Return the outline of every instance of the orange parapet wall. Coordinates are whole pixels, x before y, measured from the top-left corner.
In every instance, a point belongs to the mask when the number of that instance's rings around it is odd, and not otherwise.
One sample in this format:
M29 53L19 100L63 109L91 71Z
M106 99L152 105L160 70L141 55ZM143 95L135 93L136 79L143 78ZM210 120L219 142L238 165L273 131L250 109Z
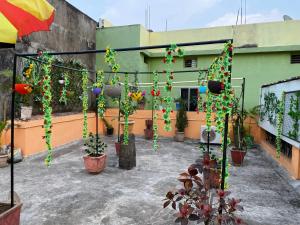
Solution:
M25 122L16 120L15 133L15 147L21 148L22 153L25 157L45 151L45 142L43 138L44 134L43 123L43 117L39 117ZM58 116L53 116L52 139L52 146L57 147L81 139L82 135L83 119L83 115L81 113L77 114ZM187 112L189 122L189 126L185 129L185 134L187 138L196 139L200 139L200 129L201 125L205 125L205 113ZM152 110L138 110L129 118L134 120L135 123L133 131L136 136L144 136L144 130L146 127L145 120L152 118ZM158 112L159 116L158 123L159 131L159 136L164 137L173 137L175 134L176 112L172 113L171 117L172 121L172 131L167 133L164 129L164 122L162 118L162 112ZM118 131L118 109L106 109L105 118L111 123L114 128L114 134L116 135ZM88 125L89 131L94 133L96 125L95 122L95 113L88 113ZM1 139L3 144L10 144L10 131L8 131L3 133ZM104 127L103 122L99 118L99 130L100 134L104 134Z

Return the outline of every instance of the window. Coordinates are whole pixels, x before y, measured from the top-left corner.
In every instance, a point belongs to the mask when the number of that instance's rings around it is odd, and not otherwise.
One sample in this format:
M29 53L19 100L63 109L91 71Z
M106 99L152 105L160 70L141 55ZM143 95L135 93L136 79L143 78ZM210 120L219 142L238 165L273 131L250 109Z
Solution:
M198 90L195 88L182 88L181 91L181 99L185 100L185 101L187 104L186 110L189 111L196 111L197 107L197 97Z
M300 54L294 54L296 55L291 55L291 62L290 60L291 64L300 64Z
M185 58L184 61L184 67L187 68L197 68L197 59L195 58Z

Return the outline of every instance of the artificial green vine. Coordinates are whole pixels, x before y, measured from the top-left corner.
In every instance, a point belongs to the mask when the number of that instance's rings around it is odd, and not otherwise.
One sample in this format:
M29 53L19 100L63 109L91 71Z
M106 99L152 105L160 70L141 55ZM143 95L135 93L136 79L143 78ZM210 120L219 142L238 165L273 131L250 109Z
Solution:
M264 105L261 110L260 113L260 120L263 121L267 115L268 122L270 123L270 124L275 126L276 124L276 114L278 114L278 105L280 101L275 94L276 93L270 92L264 94Z
M42 100L44 116L44 130L45 134L44 138L46 142L47 149L48 151L47 156L45 159L45 165L50 166L53 157L52 156L52 147L51 143L52 131L51 132L52 126L52 108L51 104L52 100L51 85L51 65L53 58L46 53L45 53L40 56L40 57L43 62L42 67L43 78L42 85L43 91Z
M167 132L172 130L171 124L171 120L170 116L172 111L173 111L173 107L172 107L174 103L173 99L171 95L172 87L173 83L174 75L171 69L172 64L176 62L176 58L175 53L179 57L183 57L184 53L182 49L178 48L176 44L172 44L170 47L166 49L166 51L165 56L163 62L167 65L166 74L166 78L165 91L167 92L167 96L164 99L166 106L163 110L164 116L163 114L164 124L165 124L164 128Z
M98 97L98 113L101 118L102 118L104 117L105 109L106 104L105 106L104 88L104 73L101 69L100 71L97 71L97 80L95 85L93 86L101 89L101 91Z
M202 71L199 71L198 78L198 87L203 86L207 85L206 84L205 80L206 78L206 72ZM203 99L199 90L198 89L197 100L197 108L198 112L202 112L203 110Z
M107 49L106 47L105 62L110 66L112 71L114 74L113 78L111 80L111 85L116 85L119 81L120 79L118 75L117 77L117 71L118 73L120 69L120 65L116 62L115 56L116 58L116 52L112 49L108 47Z
M64 86L62 90L61 95L59 99L60 104L61 103L64 103L66 106L67 102L67 95L68 87L70 83L68 74L66 73L64 73L63 76L64 82Z
M284 103L285 99L284 97L284 93L282 93L281 98L281 100L279 101L277 117L277 123L276 121L277 127L276 144L277 159L278 157L279 159L281 152L281 140L283 124L284 110Z
M298 92L294 95L296 95L296 98L292 95L290 99L290 106L288 114L291 118L293 121L292 130L288 132L288 136L293 139L296 140L298 140L299 132L300 111L299 112L300 106L300 92Z
M123 142L126 146L128 144L129 136L128 128L129 116L129 107L130 102L129 97L129 84L128 75L126 72L124 82L124 115L124 129L123 133L124 135Z
M151 94L153 97L153 108L154 112L153 119L153 148L156 152L159 146L158 145L158 116L157 112L158 108L158 99L160 95L159 84L158 86L159 76L157 72L153 72L153 90L152 88Z
M82 102L83 120L83 139L86 140L88 136L88 118L87 114L88 108L88 79L89 77L88 72L85 68L81 73L82 77L82 94L81 99L82 97Z

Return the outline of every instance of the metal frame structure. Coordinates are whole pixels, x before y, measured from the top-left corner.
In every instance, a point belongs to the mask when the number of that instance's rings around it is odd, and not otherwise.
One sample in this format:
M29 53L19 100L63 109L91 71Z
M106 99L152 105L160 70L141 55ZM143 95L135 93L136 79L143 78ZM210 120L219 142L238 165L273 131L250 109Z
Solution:
M12 90L11 100L12 98L11 105L11 164L10 174L11 180L11 207L15 206L14 205L14 150L15 134L14 130L15 120L15 92L14 90L16 82L17 70L17 64L18 58L28 58L38 56L38 53L15 53L14 56L13 69ZM227 153L227 147L228 125L228 119L230 115L226 114L225 122L224 143L222 166L222 173L221 188L224 189L224 184ZM233 43L233 39L220 39L222 40L217 40L197 42L181 43L177 44L178 47L197 46L203 45L222 44L229 43L227 42ZM169 43L164 45L146 46L133 47L125 48L121 48L113 49L117 52L139 51L151 49L157 49L170 48L171 46ZM90 50L78 51L56 52L51 52L47 55L76 55L91 54L106 53L106 48L101 50ZM229 67L230 75L233 68ZM98 118L96 125L98 128ZM136 71L131 73L136 74ZM232 51L231 53L230 53L232 58ZM150 72L144 72L147 74ZM97 113L96 111L96 116L98 116Z

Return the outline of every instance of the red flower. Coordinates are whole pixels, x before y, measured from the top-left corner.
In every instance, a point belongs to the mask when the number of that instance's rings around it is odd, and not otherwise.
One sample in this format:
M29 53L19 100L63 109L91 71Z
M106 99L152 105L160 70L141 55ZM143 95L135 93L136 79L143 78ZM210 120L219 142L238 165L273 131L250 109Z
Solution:
M172 63L175 63L176 61L176 59L174 57L172 60Z
M171 110L171 113L175 112L173 111L175 110Z
M164 113L167 111L164 109L161 111Z
M224 72L224 76L229 76L229 72Z
M236 218L235 220L236 224L244 224L243 220L239 218Z
M166 63L167 59L166 61L166 58L163 58L163 63Z
M220 198L224 198L225 196L225 191L223 190L217 190L217 193Z
M222 66L221 69L223 72L225 70L224 66Z
M167 54L170 55L171 55L171 51L168 51Z
M226 111L227 109L224 105L222 108L223 111Z

